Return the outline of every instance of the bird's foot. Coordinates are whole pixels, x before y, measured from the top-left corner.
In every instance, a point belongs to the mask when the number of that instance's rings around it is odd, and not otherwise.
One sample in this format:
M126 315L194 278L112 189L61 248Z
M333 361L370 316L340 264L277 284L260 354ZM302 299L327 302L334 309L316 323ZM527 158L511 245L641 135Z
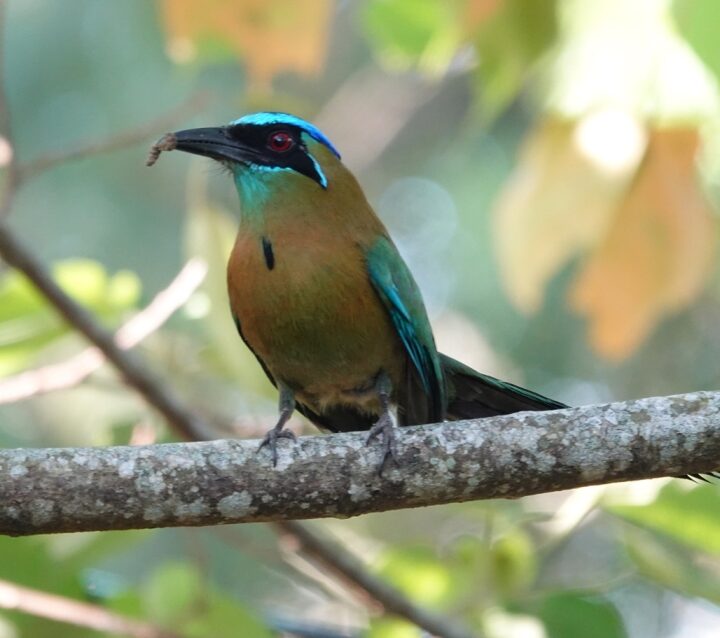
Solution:
M295 442L297 438L293 431L282 429L284 423L283 421L278 429L277 425L267 432L257 449L258 453L263 447L268 446L271 452L273 464L274 467L277 466L278 457L277 446L277 440L280 438L284 438L289 439Z
M396 429L397 427L396 416L390 407L382 413L380 417L370 430L366 440L366 445L370 445L375 438L382 438L382 456L381 461L378 467L378 476L382 476L383 472L391 458L397 464L398 453L397 448Z
M286 423L290 418L295 408L295 401L293 391L282 382L278 382L279 394L279 417L278 421L274 427L266 433L257 450L258 453L263 447L268 446L271 452L274 467L276 467L278 459L277 446L277 440L280 438L286 438L296 442L296 435L291 431L283 429Z

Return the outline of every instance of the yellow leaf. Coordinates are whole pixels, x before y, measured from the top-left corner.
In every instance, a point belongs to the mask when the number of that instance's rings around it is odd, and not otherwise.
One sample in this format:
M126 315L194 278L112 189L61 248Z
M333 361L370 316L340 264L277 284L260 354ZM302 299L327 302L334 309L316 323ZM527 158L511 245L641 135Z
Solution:
M602 356L617 360L626 357L638 347L661 318L687 304L699 293L709 273L715 250L716 230L712 212L699 184L695 164L700 136L694 127L653 130L643 161L633 182L615 215L612 227L606 238L588 260L574 283L569 299L576 310L588 316L591 344Z
M199 45L209 41L228 48L245 61L251 85L257 90L268 90L273 77L282 72L296 72L307 76L321 72L326 53L329 25L333 8L333 0L211 0L205 3L194 0L164 0L162 5L164 21L168 34L170 55L182 62L194 58Z
M541 122L529 136L524 146L518 165L501 193L494 212L495 244L505 287L513 303L524 312L535 312L541 304L545 287L551 278L572 257L587 250L604 237L613 212L635 169L643 150L644 138L636 122L623 114L599 112L578 123L550 117ZM608 161L604 142L614 139L619 134L632 143L623 156Z

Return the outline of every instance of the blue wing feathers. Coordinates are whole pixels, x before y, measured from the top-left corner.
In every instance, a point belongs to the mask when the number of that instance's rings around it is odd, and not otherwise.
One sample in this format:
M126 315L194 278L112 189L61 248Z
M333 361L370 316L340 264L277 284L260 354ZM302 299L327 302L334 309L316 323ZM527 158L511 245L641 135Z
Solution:
M445 402L442 374L429 323L420 293L406 265L389 239L382 237L372 246L367 255L368 272L371 282L387 309L392 322L417 373L424 391L437 407L434 411L437 415L443 414Z

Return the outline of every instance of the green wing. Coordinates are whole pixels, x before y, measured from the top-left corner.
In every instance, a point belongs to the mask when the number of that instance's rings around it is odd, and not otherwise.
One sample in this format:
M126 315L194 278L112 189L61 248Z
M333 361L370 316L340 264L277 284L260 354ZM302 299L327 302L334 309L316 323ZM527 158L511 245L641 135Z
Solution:
M412 365L429 408L426 412L430 420L440 421L445 418L446 399L443 375L431 328L420 292L407 266L390 239L383 236L376 241L367 252L366 256L368 272L371 282L388 312ZM408 390L406 400L413 402L419 400L413 391Z

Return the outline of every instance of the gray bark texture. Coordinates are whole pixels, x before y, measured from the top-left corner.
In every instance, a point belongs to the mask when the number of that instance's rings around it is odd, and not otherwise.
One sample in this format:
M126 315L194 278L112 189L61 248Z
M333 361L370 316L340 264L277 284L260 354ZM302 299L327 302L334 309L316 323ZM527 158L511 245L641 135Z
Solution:
M709 472L720 467L720 392L696 393L548 412L530 412L478 420L403 428L398 438L399 457L379 477L380 444L365 445L366 432L302 437L297 442L279 441L279 462L274 468L267 450L257 451L258 440L233 440L99 448L6 449L0 451L0 533L9 535L201 525L330 517L346 517L386 510L492 498L513 498L544 492L618 481Z

